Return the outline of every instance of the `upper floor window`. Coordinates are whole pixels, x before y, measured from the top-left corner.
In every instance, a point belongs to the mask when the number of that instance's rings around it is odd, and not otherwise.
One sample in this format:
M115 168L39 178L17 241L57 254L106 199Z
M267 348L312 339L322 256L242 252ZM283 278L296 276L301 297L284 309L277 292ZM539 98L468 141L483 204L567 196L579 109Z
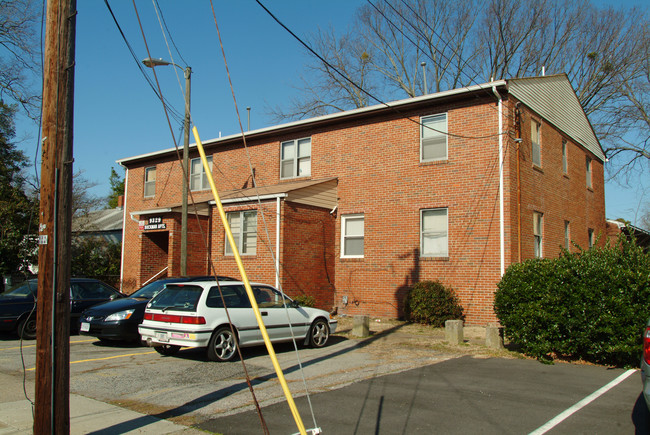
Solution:
M448 158L447 145L447 114L446 113L421 118L421 138L420 161L429 161L444 160Z
M564 242L565 248L566 250L570 250L570 222L565 220L564 225Z
M541 124L533 119L531 125L531 132L532 154L532 163L537 166L541 168Z
M586 159L586 184L587 188L592 188L592 160L591 158L587 156Z
M562 144L562 170L563 174L567 174L568 172L568 167L567 146L567 141L563 139Z
M289 178L303 177L311 175L311 138L304 138L302 139L294 140L282 142L281 147L281 161L280 178L284 179Z
M346 215L342 216L341 226L341 257L346 258L363 258L364 254L365 223L363 214L356 214L352 215Z
M145 168L144 185L144 197L151 197L155 196L156 169L156 166Z
M533 222L534 244L534 254L535 258L542 258L543 252L542 253L543 239L543 214L538 212L533 212Z
M252 255L256 254L257 236L257 211L252 210L227 213L227 219L237 248L240 255ZM226 237L225 248L225 255L234 255L230 245Z
M449 257L448 240L448 208L440 208L434 209L421 210L421 220L420 248L421 256L426 257Z
M210 188L207 176L201 160L200 158L195 158L191 160L190 167L190 189L193 191L203 190L207 190ZM211 172L212 170L212 156L206 158Z

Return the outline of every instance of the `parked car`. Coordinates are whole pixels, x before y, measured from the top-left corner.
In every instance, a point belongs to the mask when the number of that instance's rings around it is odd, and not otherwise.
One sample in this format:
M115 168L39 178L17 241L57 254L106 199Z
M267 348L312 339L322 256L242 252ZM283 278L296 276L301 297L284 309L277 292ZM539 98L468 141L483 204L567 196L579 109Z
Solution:
M643 395L647 406L650 411L650 320L649 320L643 332L643 355L641 359L641 364L640 364L643 389Z
M207 347L207 357L213 361L230 361L237 355L237 346L245 347L263 344L263 339L243 283L226 281L218 282L200 281L188 283L168 284L164 290L153 298L147 305L143 322L139 327L141 338L163 355L174 355L182 347ZM290 324L295 338L314 347L324 347L331 333L336 329L337 321L331 318L328 312L318 309L300 306L277 290L269 285L253 283L252 288L271 342L283 342L292 340ZM233 335L224 306L225 301L234 331Z
M36 335L36 311L37 279L30 279L16 286L4 293L0 294L0 330L7 331L15 331L22 339L34 339ZM76 331L81 313L87 308L99 303L126 297L122 293L107 284L95 279L85 278L70 278L70 319L71 331Z
M209 276L198 276L196 277L169 277L150 282L126 298L107 302L92 307L84 311L81 317L79 326L80 334L93 336L105 341L140 341L140 335L138 331L138 325L142 322L147 303L169 283L215 279ZM228 277L217 277L221 280L235 280Z

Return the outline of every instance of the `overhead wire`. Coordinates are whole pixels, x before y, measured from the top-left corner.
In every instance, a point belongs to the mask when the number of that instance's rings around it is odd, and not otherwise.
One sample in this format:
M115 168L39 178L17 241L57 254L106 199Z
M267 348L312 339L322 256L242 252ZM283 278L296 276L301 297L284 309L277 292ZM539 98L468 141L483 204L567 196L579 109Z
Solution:
M382 100L363 88L336 68L319 54L308 44L298 36L278 18L259 0L255 0L258 5L264 9L266 13L282 27L295 39L322 62L343 79L375 101L398 114L404 116L403 112L396 107ZM421 127L447 136L468 139L485 139L497 137L505 133L503 133L481 136L469 136L452 133L434 128L408 116L405 116L406 119L421 126Z

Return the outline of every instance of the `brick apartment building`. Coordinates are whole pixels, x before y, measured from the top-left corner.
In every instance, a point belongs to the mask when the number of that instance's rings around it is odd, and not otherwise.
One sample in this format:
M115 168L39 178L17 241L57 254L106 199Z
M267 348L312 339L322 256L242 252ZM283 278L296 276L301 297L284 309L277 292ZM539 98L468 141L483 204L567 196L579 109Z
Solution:
M203 142L212 165L212 172L250 280L277 284L289 295L313 295L321 308L337 307L339 313L392 317L401 316L404 293L417 281L435 279L453 288L461 300L469 325L494 322L493 293L507 265L534 257L556 257L564 247L592 245L605 230L603 152L565 74L533 78L502 80L246 132L246 151L240 134ZM180 275L180 248L182 173L174 148L119 160L126 169L126 189L122 273L123 289L128 292L155 276ZM211 261L218 274L239 276L197 150L190 145L190 205L187 273L208 274Z

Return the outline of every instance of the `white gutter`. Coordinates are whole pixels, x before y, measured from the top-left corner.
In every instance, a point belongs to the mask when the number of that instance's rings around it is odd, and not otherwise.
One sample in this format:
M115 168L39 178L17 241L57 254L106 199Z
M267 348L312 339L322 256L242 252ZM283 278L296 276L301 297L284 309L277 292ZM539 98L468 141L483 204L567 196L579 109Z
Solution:
M498 109L499 125L498 129L499 133L499 203L500 216L499 218L500 224L500 275L503 276L505 272L505 240L504 217L504 188L503 151L503 125L502 98L493 84L492 91L498 99Z
M276 249L275 258L276 280L275 285L276 289L280 289L280 278L279 274L280 268L279 254L280 240L280 230L281 226L280 224L281 202L281 197L278 196L276 202Z
M139 222L139 220L134 216L141 215L156 214L163 213L167 213L172 211L172 208L161 208L157 209L152 209L140 211L135 211L130 213L131 219L135 222Z
M247 196L234 198L222 199L221 202L223 204L228 204L242 202L251 202L264 201L264 200L285 198L289 195L286 193L279 193L275 194L271 194L251 196ZM212 200L207 203L210 205L216 205L216 201Z
M126 225L127 203L128 181L128 176L129 172L128 168L125 168L124 196L123 209L122 234L121 256L120 273L120 292L123 288L124 268L125 260L124 262L125 250L125 243Z

